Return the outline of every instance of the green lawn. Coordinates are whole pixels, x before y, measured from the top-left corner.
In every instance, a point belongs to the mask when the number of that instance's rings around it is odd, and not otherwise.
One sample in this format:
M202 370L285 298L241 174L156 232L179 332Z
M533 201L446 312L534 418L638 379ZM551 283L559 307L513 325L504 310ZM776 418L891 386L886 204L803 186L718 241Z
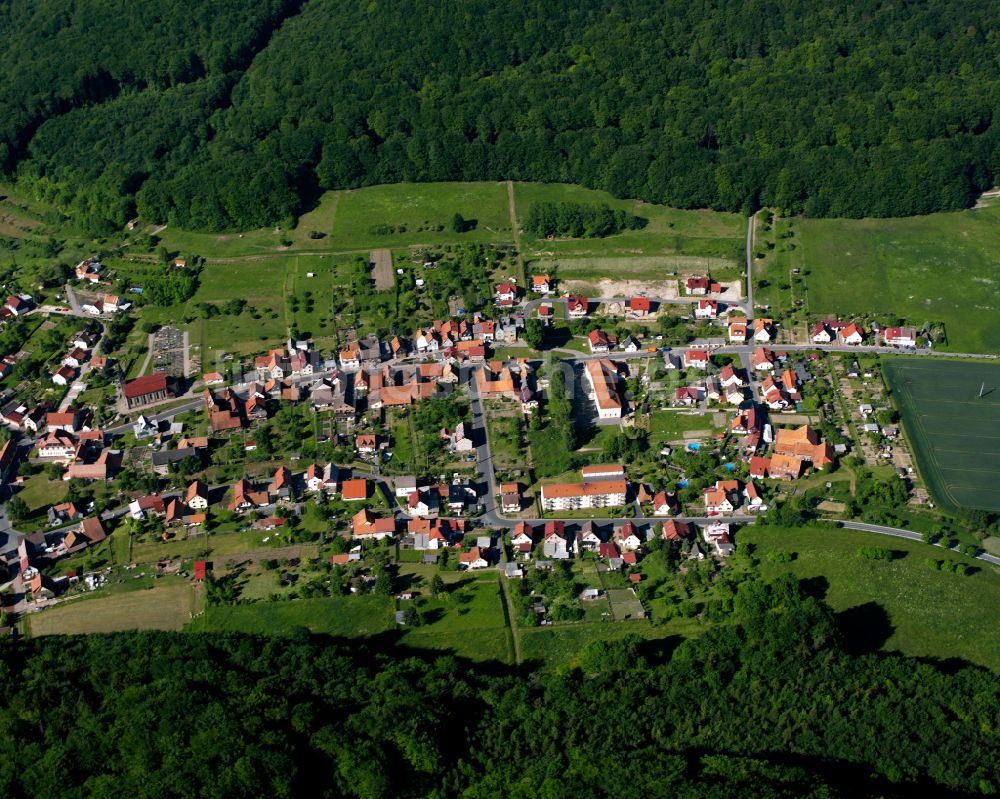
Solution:
M18 489L17 496L24 500L32 512L36 511L62 501L67 492L68 484L61 480L49 480L43 471L26 479L22 487Z
M526 463L522 446L516 435L517 416L496 416L492 409L487 411L489 436L490 445L496 468L500 469L515 468L524 468ZM516 412L520 414L519 407Z
M920 473L937 502L952 510L968 507L1000 511L1000 495L995 488L1000 475L1000 366L974 362L900 358L884 360L884 374L893 391L893 396L912 447ZM977 396L984 383L988 391L981 399Z
M651 411L649 423L650 440L654 442L663 442L681 439L685 433L693 431L713 431L712 414L694 414L675 410L664 409Z
M422 600L418 608L425 622L421 626L410 628L403 639L403 643L413 647L450 651L457 655L477 660L499 660L509 662L512 658L509 631L506 624L501 595L495 572L484 576L462 576L457 583L450 584L447 596Z
M408 411L401 408L393 408L386 411L386 421L392 440L392 449L393 457L386 466L388 472L398 474L411 474L416 470L413 436Z
M294 258L265 258L234 263L210 263L203 269L198 290L186 307L193 309L202 303L221 305L237 296L247 301L247 305L239 315L220 315L207 319L198 319L190 326L191 344L204 344L203 358L205 367L215 368L215 357L220 352L238 352L247 353L285 343L290 313L286 297L288 283L295 283L299 259ZM320 306L321 298L316 295L316 307Z
M944 321L950 350L1000 352L1000 204L985 208L899 219L834 220L830 219L802 220L800 247L810 274L806 277L809 310L812 315L835 314L849 315L873 312L896 315L920 326L926 321Z
M329 246L335 250L363 250L373 247L402 247L414 244L438 244L460 242L510 242L512 238L506 183L427 183L383 185L341 192ZM461 234L454 233L451 226L454 213L458 213L471 223L474 219L475 227ZM376 229L383 225L395 228L395 232Z
M688 211L632 200L620 200L605 192L568 184L515 183L515 197L519 221L525 219L533 202L571 202L607 206L627 210L649 221L641 230L628 231L601 239L540 240L527 235L522 236L522 245L527 255L563 258L598 256L605 258L643 256L710 256L715 258L738 259L746 227L746 221L739 215L702 210ZM663 268L675 268L666 259L661 259Z
M995 609L1000 601L1000 576L992 567L976 562L976 573L966 576L931 569L924 563L927 558L970 561L945 550L918 542L832 528L782 530L751 526L739 531L739 541L756 544L762 575L768 580L786 571L825 586L825 599L839 615L849 635L887 651L899 651L906 655L942 658L962 658L1000 672L1000 638L996 634ZM890 562L861 559L856 553L861 546L881 546L900 554ZM768 553L776 551L796 553L792 563L781 564L768 561Z
M275 635L287 634L295 628L308 628L311 632L346 637L360 637L374 635L394 628L394 606L392 598L369 596L345 596L276 602L257 602L244 605L210 607L184 627L187 632L236 632Z

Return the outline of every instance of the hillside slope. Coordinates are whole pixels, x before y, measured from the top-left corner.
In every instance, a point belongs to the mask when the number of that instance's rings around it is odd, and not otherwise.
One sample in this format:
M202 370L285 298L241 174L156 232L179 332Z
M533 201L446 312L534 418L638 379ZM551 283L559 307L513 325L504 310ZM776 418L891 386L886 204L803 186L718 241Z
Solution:
M20 0L0 13L0 64L9 77L0 97L14 113L0 124L0 163L41 194L96 224L119 224L137 206L144 217L207 229L258 227L298 213L319 189L402 181L509 179L573 182L671 205L743 211L760 203L815 216L897 216L964 207L977 192L993 184L1000 166L993 112L1000 99L1000 65L994 33L1000 26L1000 7L983 0L839 3L721 0L701 5L672 0L543 0L409 0L395 4L320 0L236 4L223 0L175 6L48 0L39 6Z

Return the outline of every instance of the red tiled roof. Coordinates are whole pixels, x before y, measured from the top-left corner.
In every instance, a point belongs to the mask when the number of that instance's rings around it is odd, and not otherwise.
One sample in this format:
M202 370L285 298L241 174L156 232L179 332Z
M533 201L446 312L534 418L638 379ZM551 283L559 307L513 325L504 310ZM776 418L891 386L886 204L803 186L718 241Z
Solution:
M162 372L154 372L152 374L140 377L126 383L123 388L124 395L129 398L134 398L143 396L167 389L166 375Z

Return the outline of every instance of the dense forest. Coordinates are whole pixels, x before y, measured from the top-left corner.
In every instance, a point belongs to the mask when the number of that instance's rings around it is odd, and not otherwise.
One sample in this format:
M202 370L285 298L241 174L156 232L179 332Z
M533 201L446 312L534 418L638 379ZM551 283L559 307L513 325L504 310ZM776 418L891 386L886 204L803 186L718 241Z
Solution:
M674 206L745 210L764 204L816 216L906 215L967 206L977 192L996 183L1000 169L1000 125L991 118L1000 103L999 5L982 0L924 0L915 3L724 0L695 4L677 0L523 0L414 0L380 4L335 0L202 0L194 3L109 0L13 0L0 6L0 105L0 169L96 231L119 225L136 210L146 218L206 229L254 227L293 217L322 189L402 181L504 179L574 182Z
M291 796L556 798L645 796L734 797L936 796L994 794L1000 783L1000 677L978 668L941 668L909 658L844 653L833 614L789 576L768 585L754 581L741 584L732 601L736 623L714 627L702 637L675 645L627 640L591 644L579 653L574 667L551 671L529 663L516 673L499 664L471 664L435 654L380 649L378 641L348 645L291 631L287 638L153 633L29 640L0 649L0 788L6 798Z

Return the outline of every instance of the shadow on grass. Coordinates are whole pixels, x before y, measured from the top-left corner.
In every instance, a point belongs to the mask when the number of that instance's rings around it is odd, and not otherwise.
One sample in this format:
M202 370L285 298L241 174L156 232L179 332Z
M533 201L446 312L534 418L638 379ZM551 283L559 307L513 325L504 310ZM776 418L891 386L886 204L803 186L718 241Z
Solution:
M837 613L835 619L843 638L843 649L851 655L869 654L879 651L893 634L895 630L888 613L880 604L871 601Z

